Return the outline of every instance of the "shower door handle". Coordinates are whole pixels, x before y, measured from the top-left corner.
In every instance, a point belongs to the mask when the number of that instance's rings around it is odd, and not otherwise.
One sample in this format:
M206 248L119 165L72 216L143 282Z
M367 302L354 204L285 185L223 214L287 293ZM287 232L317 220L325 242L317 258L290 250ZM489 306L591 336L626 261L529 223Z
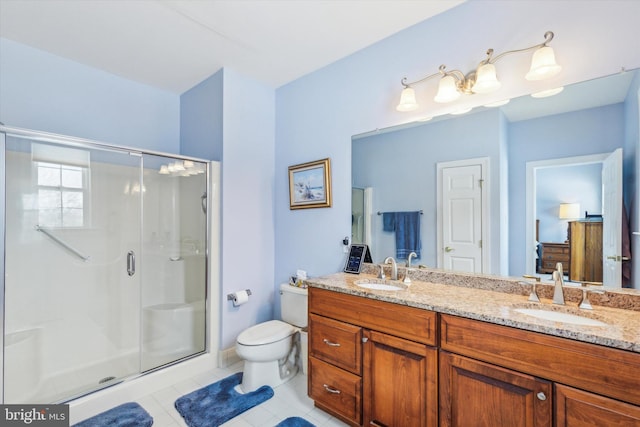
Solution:
M129 276L133 276L135 273L135 255L134 251L129 251L127 255L127 272Z

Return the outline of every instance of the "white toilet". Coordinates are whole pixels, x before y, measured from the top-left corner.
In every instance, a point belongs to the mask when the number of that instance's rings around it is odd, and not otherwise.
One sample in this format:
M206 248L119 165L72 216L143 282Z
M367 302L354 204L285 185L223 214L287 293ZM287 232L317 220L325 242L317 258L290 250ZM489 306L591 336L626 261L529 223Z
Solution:
M296 375L298 369L296 361L299 353L298 346L294 341L300 328L306 327L308 322L307 315L308 311L307 307L308 291L304 288L295 287L288 284L280 284L281 311L283 321L273 320L254 325L240 333L236 342L236 352L244 361L243 381L239 386L241 392L246 393L255 390L261 386L266 385L273 387L280 385Z

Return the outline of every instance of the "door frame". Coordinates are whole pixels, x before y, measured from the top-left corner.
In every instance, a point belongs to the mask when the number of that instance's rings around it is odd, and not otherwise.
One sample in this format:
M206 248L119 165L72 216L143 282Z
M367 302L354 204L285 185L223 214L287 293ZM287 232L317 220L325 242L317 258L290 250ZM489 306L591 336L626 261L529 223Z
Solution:
M479 273L487 274L491 273L491 253L490 213L491 209L490 204L490 157L482 157L468 159L442 162L436 163L437 171L436 183L437 193L437 208L436 212L437 246L436 250L437 258L437 268L443 268L444 264L443 241L443 232L442 228L443 220L443 211L442 170L446 168L463 167L475 165L481 165L483 183L481 187L481 232L482 246L481 251L482 261L481 265L483 270Z
M536 212L536 170L546 168L568 166L574 166L597 163L602 164L611 153L603 153L593 155L577 156L529 162L526 163L526 177L525 224L525 270L524 274L536 274L536 266L534 253L536 228L535 222Z

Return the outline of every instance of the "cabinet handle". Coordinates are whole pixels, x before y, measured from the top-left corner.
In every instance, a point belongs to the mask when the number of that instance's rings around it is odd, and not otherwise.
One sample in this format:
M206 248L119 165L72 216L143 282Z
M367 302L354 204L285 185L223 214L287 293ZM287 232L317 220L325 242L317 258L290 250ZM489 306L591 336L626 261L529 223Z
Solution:
M341 391L331 387L329 385L325 384L323 384L323 386L327 392L334 394L340 394L341 392Z
M323 338L323 342L328 345L334 347L339 347L342 345L339 343L334 343L325 338L324 340Z
M539 400L544 401L547 399L547 398L544 392L538 392L537 395L536 395Z
M364 343L368 342L369 338L365 337L362 338L362 343Z

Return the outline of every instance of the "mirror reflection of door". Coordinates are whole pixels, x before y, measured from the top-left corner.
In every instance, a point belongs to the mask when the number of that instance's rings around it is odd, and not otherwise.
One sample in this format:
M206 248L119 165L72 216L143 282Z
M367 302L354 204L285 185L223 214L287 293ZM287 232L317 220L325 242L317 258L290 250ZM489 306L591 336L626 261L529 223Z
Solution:
M622 237L622 211L623 207L622 196L622 166L623 160L622 149L617 149L603 161L602 176L603 214L603 285L608 286L622 287L622 265L623 259L621 235Z
M529 205L527 220L527 230L537 230L527 234L527 273L532 274L541 271L538 267L542 259L545 245L564 244L571 248L572 244L569 230L571 222L594 221L601 221L603 232L608 234L597 244L602 246L602 250L598 251L597 262L601 264L603 273L597 278L588 281L603 282L605 286L621 287L621 262L617 263L617 271L614 259L620 254L622 194L622 150L618 149L613 153L529 162L527 166L528 193L527 198ZM559 218L559 205L563 203L576 203L580 205L580 213L578 217L564 220ZM566 269L570 280L582 280L578 274L573 277L570 269ZM596 261L586 260L580 264L588 264ZM613 258L606 260L608 251ZM614 206L618 206L615 213L611 210ZM571 251L575 258L575 247Z
M440 217L438 221L438 267L448 270L479 273L485 272L483 264L483 251L482 238L486 220L483 215L484 196L483 183L487 167L487 159L471 159L471 160L437 163L439 181L438 196L440 209L438 213Z

